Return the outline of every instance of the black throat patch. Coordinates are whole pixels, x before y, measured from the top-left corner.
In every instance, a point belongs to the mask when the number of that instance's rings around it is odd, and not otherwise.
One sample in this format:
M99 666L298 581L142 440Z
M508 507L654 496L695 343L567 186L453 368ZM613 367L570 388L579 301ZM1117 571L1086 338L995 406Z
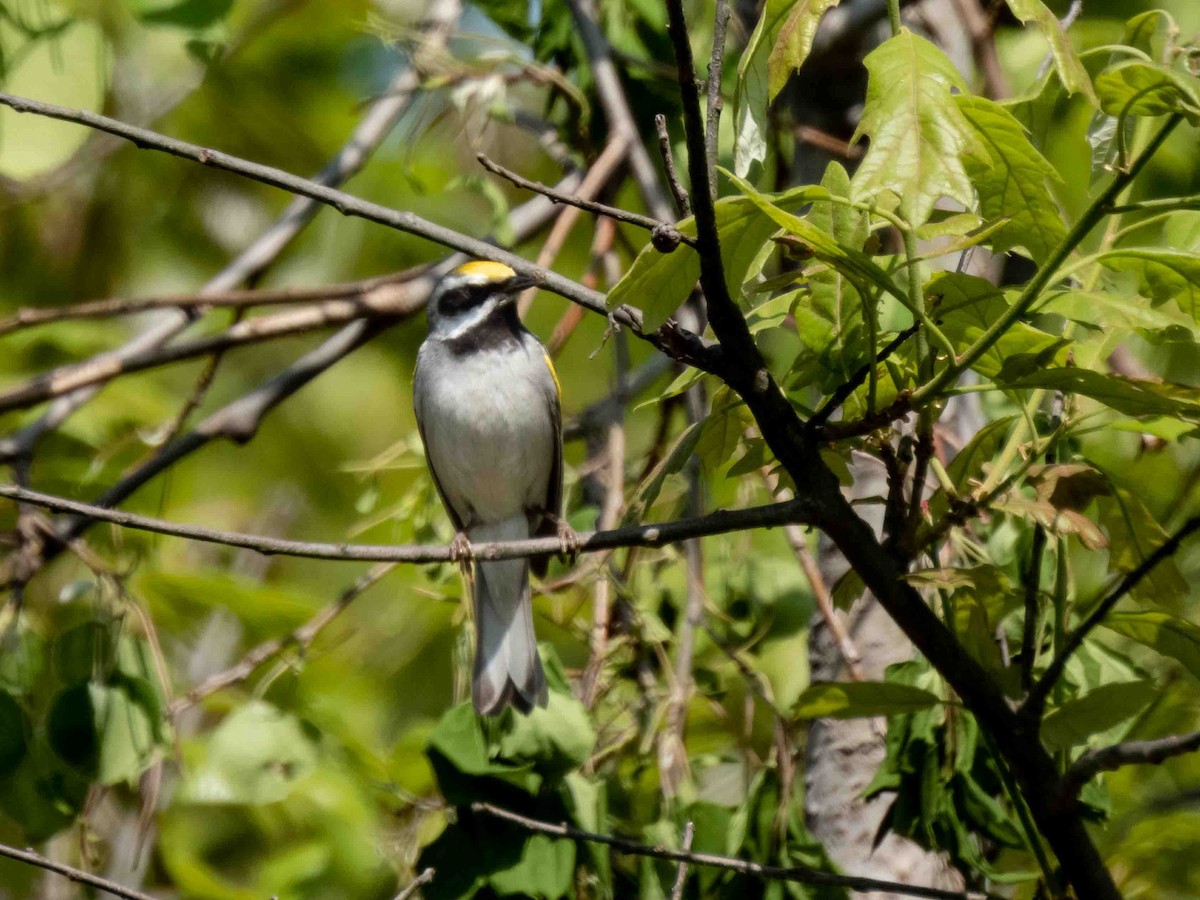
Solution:
M521 334L525 330L519 319L515 302L509 302L500 307L474 325L462 334L444 341L446 347L455 357L484 350L494 350L499 349L510 350L519 348L522 344Z

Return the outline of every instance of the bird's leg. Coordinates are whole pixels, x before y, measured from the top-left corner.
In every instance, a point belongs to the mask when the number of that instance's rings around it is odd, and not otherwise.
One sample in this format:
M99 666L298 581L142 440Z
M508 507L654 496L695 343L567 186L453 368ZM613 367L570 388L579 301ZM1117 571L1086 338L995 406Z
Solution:
M470 567L474 564L475 560L474 552L466 532L459 530L449 545L451 561L458 563L465 574L469 574Z

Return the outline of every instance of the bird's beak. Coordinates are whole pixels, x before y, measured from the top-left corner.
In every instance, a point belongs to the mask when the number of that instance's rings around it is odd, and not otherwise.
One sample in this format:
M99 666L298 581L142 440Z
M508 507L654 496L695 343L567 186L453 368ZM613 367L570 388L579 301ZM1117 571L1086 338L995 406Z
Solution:
M536 277L522 274L518 274L507 280L503 287L504 293L514 295L526 289L540 284L540 279Z

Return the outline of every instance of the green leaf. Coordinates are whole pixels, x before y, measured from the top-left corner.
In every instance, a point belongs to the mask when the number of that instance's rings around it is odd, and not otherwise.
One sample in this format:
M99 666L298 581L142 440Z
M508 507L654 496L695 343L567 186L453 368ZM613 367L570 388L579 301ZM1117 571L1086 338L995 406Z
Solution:
M0 776L10 774L20 763L26 753L28 737L32 731L27 716L19 703L8 692L0 692Z
M998 317L1004 314L1010 305L1008 299L986 280L961 273L938 272L925 285L925 293L934 303L932 315L958 352L962 352L977 341ZM1063 365L1066 361L1066 340L1023 322L1015 322L971 367L986 378L998 378L1002 372L1025 371L1048 365Z
M1076 322L1104 331L1118 328L1141 330L1145 332L1172 332L1183 329L1194 336L1200 334L1193 319L1183 315L1173 307L1161 304L1154 306L1144 297L1127 293L1115 293L1072 291L1064 291L1051 294L1036 308L1038 314L1057 314Z
M52 649L52 661L55 675L62 684L71 685L89 681L94 678L103 680L113 667L115 654L115 633L111 624L94 621L87 621L71 628L56 637Z
M574 842L559 840L547 835L534 834L527 836L519 859L510 865L498 868L487 877L488 882L500 896L527 896L537 898L556 898L570 896L575 868L576 850Z
M971 208L975 195L961 157L976 146L975 132L953 99L952 91L967 92L960 75L939 47L905 29L866 56L869 77L866 104L853 140L868 134L871 144L853 179L853 200L870 201L883 192L893 192L900 200L901 213L915 226L927 221L938 198L949 197Z
M1008 220L992 235L991 243L995 252L1004 252L1014 247L1023 247L1035 261L1042 263L1066 233L1062 215L1051 189L1061 181L1055 169L1031 144L1024 128L1011 113L992 101L966 94L955 95L955 102L974 130L977 139L964 158L967 171L979 194L981 214L989 221Z
M1098 499L1099 520L1109 537L1109 568L1124 573L1134 570L1169 537L1138 495L1124 488L1116 487L1112 495ZM1163 606L1188 593L1188 586L1173 558L1163 559L1132 591L1132 596L1141 601Z
M1091 736L1108 730L1139 713L1158 695L1158 687L1149 680L1136 681L1101 685L1070 701L1048 714L1042 724L1041 737L1051 751L1064 750L1087 741Z
M739 177L746 177L754 164L764 162L767 152L766 136L770 129L767 114L768 106L793 70L798 69L808 55L820 14L826 9L836 4L838 0L768 0L739 61L733 111L735 143L734 152L734 168Z
M830 8L837 5L838 0L792 0L780 26L767 61L768 81L768 100L773 101L793 71L799 70L811 50L812 45L821 16Z
M998 373L998 378L1012 388L1039 388L1077 394L1091 398L1127 415L1174 415L1200 420L1200 389L1163 382L1152 382L1075 367L1062 367L1022 373L1017 377L1005 377L1005 373Z
M46 666L47 651L44 639L37 633L20 624L17 628L7 627L0 639L0 688L19 696L32 693L40 683Z
M794 714L800 718L853 718L895 715L928 709L942 702L935 694L916 687L886 682L815 683L802 693L794 708Z
M52 747L61 758L102 784L113 784L133 781L149 766L160 743L161 726L154 720L154 712L146 707L143 692L131 691L126 683L103 684L92 682L69 686L55 697L46 721L47 736Z
M229 803L266 804L284 800L298 783L316 770L318 756L317 744L310 731L293 715L263 701L254 700L236 709L221 722L207 740L202 761L192 772L180 790L185 800L196 803L225 804Z
M1164 66L1135 60L1118 63L1098 75L1095 82L1095 87L1102 111L1112 115L1156 116L1181 113L1194 123L1200 119L1200 102L1194 85L1177 72Z
M1069 39L1055 14L1040 0L1007 0L1008 5L1015 16L1024 24L1034 23L1043 33L1049 43L1059 77L1069 94L1080 92L1094 105L1098 101L1087 74L1071 46Z
M1196 321L1200 321L1200 257L1194 253L1171 249L1145 248L1120 248L1101 254L1097 258L1102 264L1113 270L1136 273L1142 287L1157 304L1176 298L1182 309L1193 317Z
M564 774L581 766L589 757L595 748L596 734L589 720L587 711L580 702L569 696L551 691L547 708L536 708L527 716L515 717L511 728L499 741L500 754L503 759L517 764L530 763L541 773Z
M1106 617L1102 623L1104 627L1178 661L1196 678L1200 680L1200 627L1190 622L1165 612L1153 611L1115 612Z

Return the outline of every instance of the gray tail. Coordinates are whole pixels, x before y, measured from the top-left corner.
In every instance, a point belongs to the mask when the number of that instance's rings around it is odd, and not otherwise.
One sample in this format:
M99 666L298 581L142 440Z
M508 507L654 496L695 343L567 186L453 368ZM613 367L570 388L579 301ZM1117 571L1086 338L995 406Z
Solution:
M472 690L474 707L481 715L496 715L508 704L523 713L528 713L536 706L546 706L548 697L544 672L538 653L532 618L528 559L477 562L475 576L474 611L477 638ZM469 536L472 542L525 539L530 535L527 518L523 515L500 523L472 527Z

